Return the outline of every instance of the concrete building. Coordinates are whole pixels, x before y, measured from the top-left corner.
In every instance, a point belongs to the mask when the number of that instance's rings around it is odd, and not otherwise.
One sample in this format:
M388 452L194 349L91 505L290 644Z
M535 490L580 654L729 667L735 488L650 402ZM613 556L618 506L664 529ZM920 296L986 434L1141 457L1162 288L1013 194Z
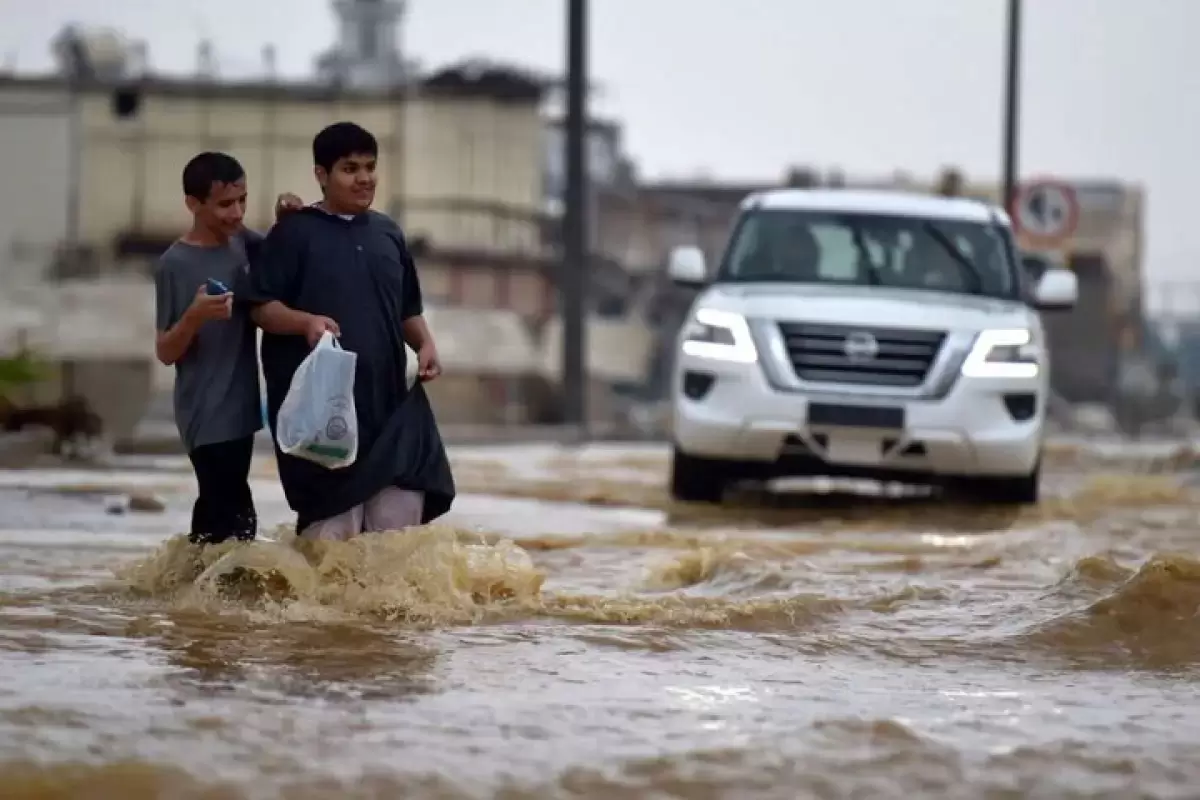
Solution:
M291 190L310 200L317 198L311 160L311 136L328 122L351 118L373 131L381 143L379 206L401 218L419 258L426 295L431 305L506 306L544 316L553 297L546 287L553 262L543 240L540 104L544 86L539 79L500 66L471 63L440 70L403 89L340 90L318 85L226 84L147 77L136 81L87 80L72 94L64 78L0 76L0 132L8 146L0 155L0 169L24 191L0 212L0 348L12 349L19 339L65 365L62 391L82 391L98 405L123 409L101 414L118 437L138 418L146 402L114 385L134 378L107 368L85 381L83 364L103 358L126 371L151 374L159 390L170 387L170 370L152 368L153 306L150 265L188 223L179 182L183 163L201 149L223 149L235 154L247 169L251 192L248 225L267 228L277 193Z
M538 208L540 176L538 154L540 86L532 80L499 68L469 65L437 72L409 91L335 93L326 87L277 85L208 85L190 82L145 81L137 88L138 108L125 119L115 114L110 86L83 93L82 238L89 243L106 244L116 257L135 255L144 247L157 247L156 237L173 237L187 218L180 194L179 171L188 158L203 149L223 149L236 155L248 171L251 190L249 225L268 227L277 193L291 190L310 200L317 197L311 157L311 136L324 125L343 119L354 120L375 133L380 142L380 176L377 205L401 217L412 241L429 255L477 253L530 256L539 254ZM430 279L435 295L439 280Z
M67 238L71 188L69 163L71 158L71 137L69 117L69 96L62 85L14 85L0 93L0 127L6 147L0 149L0 168L5 176L6 187L22 187L8 199L2 199L3 207L0 216L0 267L6 286L27 285L41 280L44 265ZM10 328L15 320L0 318L0 332Z
M517 312L503 309L478 310L474 309L434 307L426 310L427 322L438 337L438 348L445 372L440 379L428 385L427 390L441 424L501 425L527 422L536 416L539 397L538 345L529 328Z
M65 86L57 82L0 81L0 135L6 146L0 149L0 168L9 187L20 187L0 200L0 353L8 354L27 347L51 362L45 382L28 387L12 400L31 403L54 403L67 394L84 392L111 429L128 431L139 419L152 382L153 311L152 295L145 276L123 277L56 284L56 278L67 259L67 242L76 226L73 173L79 151L72 147L71 102Z
M558 210L547 196L561 189L561 125L542 116L546 79L500 65L473 60L423 74L402 47L405 0L333 0L338 23L332 48L317 59L315 80L298 84L274 79L274 50L265 48L262 80L222 83L212 45L200 43L195 76L174 79L147 73L146 46L112 30L65 29L54 43L60 73L41 77L0 75L0 133L21 145L0 154L0 169L36 191L0 219L0 352L29 345L62 367L32 395L47 401L77 391L92 400L114 436L124 436L150 406L158 419L169 415L173 371L153 362L152 263L188 223L178 178L185 160L201 150L220 149L236 155L249 172L249 225L262 230L271 224L275 196L286 190L316 200L310 148L312 134L331 121L353 119L376 133L381 150L377 206L401 220L418 261L430 320L440 339L448 375L429 389L440 414L452 422L552 420L558 403L556 315L560 265ZM625 313L634 281L623 263L626 252L593 256L591 296L599 333L588 340L598 400L591 408L607 408L615 385L633 381L644 359L630 342L645 325L611 320ZM633 184L616 123L596 121L589 148L599 185ZM618 370L603 366L624 355L631 365ZM613 325L634 331L613 338Z
M79 94L79 237L94 270L105 270L121 259L157 253L158 245L175 237L187 220L178 178L184 162L202 149L223 149L235 154L247 169L251 192L248 225L268 227L276 195L291 190L311 200L317 196L311 161L311 135L330 122L351 118L376 133L381 145L379 206L401 216L414 244L430 256L481 253L510 256L543 256L540 225L540 85L505 69L467 66L436 72L415 90L396 94L335 93L325 87L263 84L214 84L148 78L132 89L110 85L86 85ZM10 148L5 158L39 181L38 199L0 232L7 250L51 249L63 239L72 190L69 100L61 79L0 77L0 120L6 140L28 142L29 149ZM135 107L124 117L115 109L129 91ZM447 279L430 278L435 295Z

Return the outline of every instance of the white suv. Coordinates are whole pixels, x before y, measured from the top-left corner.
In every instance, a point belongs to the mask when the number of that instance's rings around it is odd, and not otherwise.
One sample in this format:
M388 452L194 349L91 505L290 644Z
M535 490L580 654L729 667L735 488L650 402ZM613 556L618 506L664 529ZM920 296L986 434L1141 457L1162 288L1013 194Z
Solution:
M792 476L853 477L954 487L983 501L1018 504L1037 502L1050 369L1039 310L1071 308L1079 291L1073 271L1048 269L1031 288L1017 256L1009 218L1002 209L976 201L896 192L779 189L752 195L744 201L724 257L710 280L701 250L685 246L672 252L669 270L676 283L703 287L679 336L672 391L674 455L671 488L675 499L718 503L727 484Z

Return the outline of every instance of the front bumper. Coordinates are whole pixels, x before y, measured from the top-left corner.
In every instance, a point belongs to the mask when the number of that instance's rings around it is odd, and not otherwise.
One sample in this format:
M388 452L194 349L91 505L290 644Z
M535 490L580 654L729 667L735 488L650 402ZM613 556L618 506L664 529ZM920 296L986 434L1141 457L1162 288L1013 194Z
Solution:
M807 471L828 474L890 473L953 477L1014 477L1030 475L1037 466L1043 442L1047 382L1044 375L1030 379L987 379L945 376L945 370L961 368L953 359L939 365L943 388L934 396L905 396L871 388L817 385L797 389L774 386L767 373L780 364L737 364L680 354L675 377L672 430L676 445L687 455L770 466L778 463L782 475L787 462L808 461ZM902 429L812 423L808 410L813 403L847 406L902 407L906 417ZM711 375L711 388L697 399L683 389L688 374L696 385L695 375ZM1032 411L1014 416L1010 407L1015 397L1032 399Z

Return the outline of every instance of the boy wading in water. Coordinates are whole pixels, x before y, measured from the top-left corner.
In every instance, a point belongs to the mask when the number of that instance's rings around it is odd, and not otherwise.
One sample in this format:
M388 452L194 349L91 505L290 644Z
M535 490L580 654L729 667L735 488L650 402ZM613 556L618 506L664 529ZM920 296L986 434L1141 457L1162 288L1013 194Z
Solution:
M207 151L196 156L182 170L183 197L193 217L192 227L162 255L155 271L156 301L156 355L163 364L175 366L174 408L177 427L194 469L198 490L191 521L190 542L202 544L254 539L257 529L257 515L248 480L255 435L262 427L255 328L245 305L228 290L247 271L251 255L258 249L263 237L243 227L247 198L245 171L232 156ZM297 201L285 195L280 198L275 215L283 214Z
M424 318L419 278L401 230L393 220L370 208L375 198L378 145L373 135L354 123L342 122L323 129L313 140L314 172L322 191L322 202L286 215L268 234L261 259L252 264L243 292L254 305L253 318L263 328L262 363L272 430L296 369L327 330L338 335L342 347L358 354L354 393L359 431L358 459L349 467L333 470L276 451L280 477L290 507L297 512L296 532L303 538L345 540L365 532L396 530L431 521L448 511L456 493L448 461L423 384L442 373L435 344ZM406 341L417 354L420 381L409 390L406 384Z

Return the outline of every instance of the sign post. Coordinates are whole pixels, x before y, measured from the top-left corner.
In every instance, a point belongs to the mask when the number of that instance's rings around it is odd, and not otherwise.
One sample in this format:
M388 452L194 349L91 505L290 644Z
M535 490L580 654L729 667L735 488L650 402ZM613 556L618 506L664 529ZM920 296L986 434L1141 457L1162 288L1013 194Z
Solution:
M1074 187L1062 181L1043 179L1023 184L1017 191L1013 203L1014 225L1018 234L1030 247L1047 250L1064 248L1075 233L1079 223L1080 209Z
M586 334L589 243L587 204L589 194L586 164L586 138L588 107L587 0L567 0L567 105L564 129L565 201L562 227L563 245L562 249L563 261L559 271L560 297L559 311L563 329L562 378L564 421L575 428L580 440L586 438L588 416L586 408L587 386Z

